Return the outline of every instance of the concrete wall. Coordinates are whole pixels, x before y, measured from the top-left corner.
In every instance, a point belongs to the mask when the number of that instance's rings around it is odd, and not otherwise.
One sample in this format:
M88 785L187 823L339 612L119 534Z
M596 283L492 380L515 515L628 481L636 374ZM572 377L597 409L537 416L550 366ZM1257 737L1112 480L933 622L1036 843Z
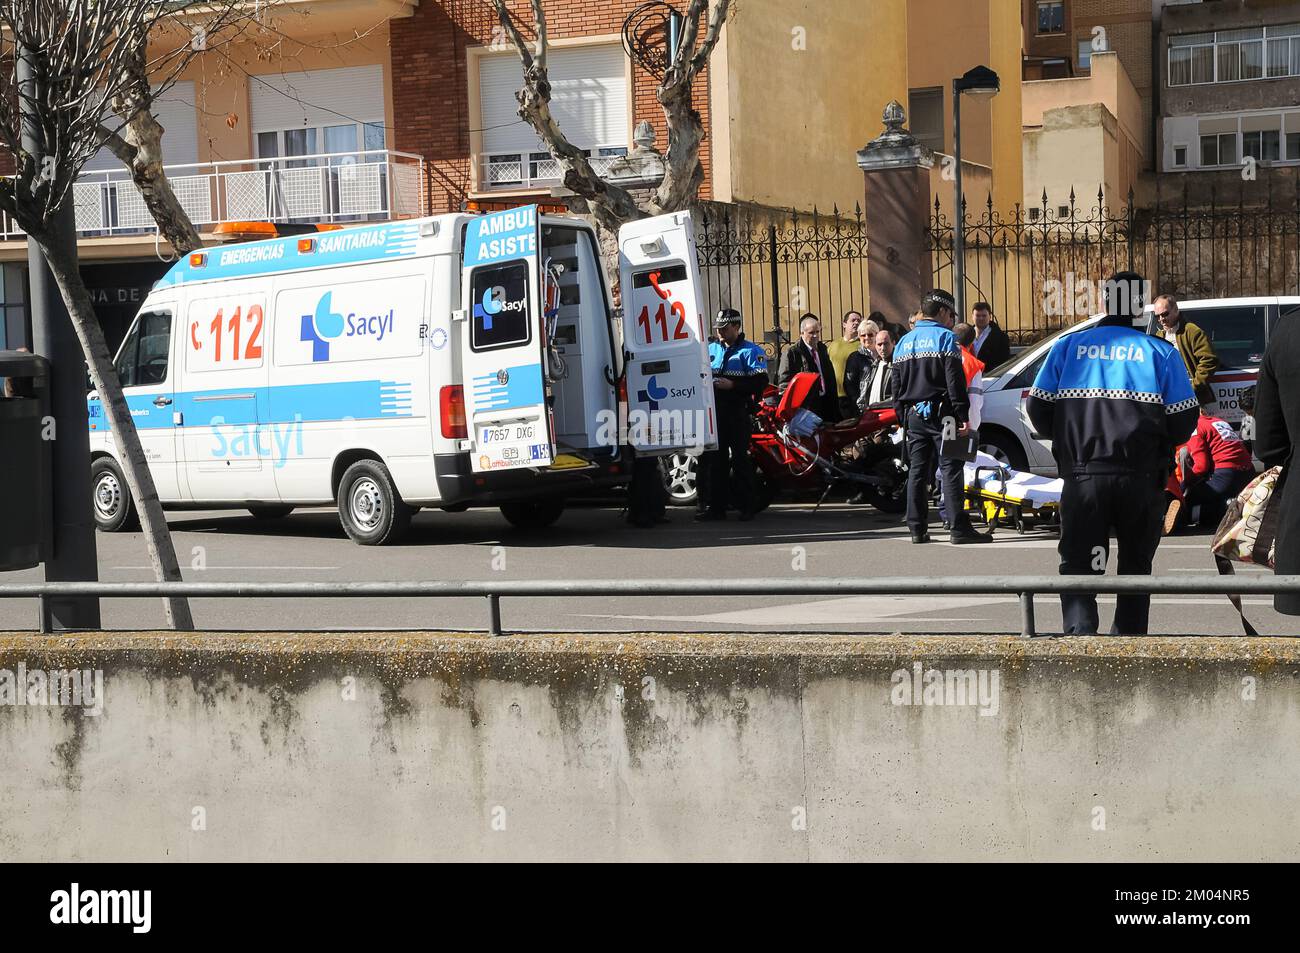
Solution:
M1300 643L1283 639L1072 639L1029 641L1002 637L654 636L488 638L428 635L212 636L0 636L0 856L13 860L584 859L755 859L1284 860L1300 848ZM18 667L103 669L103 712L4 704L4 677ZM916 665L978 672L986 691L983 705L896 704Z

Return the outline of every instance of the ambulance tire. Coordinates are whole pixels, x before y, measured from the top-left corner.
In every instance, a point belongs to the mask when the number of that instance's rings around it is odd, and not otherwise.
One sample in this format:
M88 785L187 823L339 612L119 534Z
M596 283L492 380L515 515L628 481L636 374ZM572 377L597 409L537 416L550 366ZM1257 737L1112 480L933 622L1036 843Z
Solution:
M337 500L341 524L349 537L358 545L386 545L399 541L409 528L415 510L404 503L386 467L377 460L360 460L348 467L340 481Z
M261 521L276 520L285 518L293 512L294 507L285 505L266 505L262 506L249 507L248 512L256 519Z
M91 463L92 509L97 527L105 533L136 531L140 526L138 513L121 469L111 457L101 456Z
M500 509L506 520L517 529L526 530L540 530L551 526L558 520L565 508L565 500L561 498L542 498L501 504Z

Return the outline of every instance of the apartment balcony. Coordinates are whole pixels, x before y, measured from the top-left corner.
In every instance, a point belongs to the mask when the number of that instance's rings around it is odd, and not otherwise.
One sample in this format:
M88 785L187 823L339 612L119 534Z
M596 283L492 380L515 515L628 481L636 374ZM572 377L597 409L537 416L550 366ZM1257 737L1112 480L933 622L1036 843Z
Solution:
M421 156L388 150L372 150L364 152L323 154L271 159L229 161L163 166L174 192L196 228L204 232L223 222L268 221L314 223L354 223L418 217L424 213L425 162ZM127 168L84 173L72 187L78 237L87 238L153 234L158 230ZM0 238L21 238L24 232L10 216L0 212Z
M480 154L478 164L479 172L478 181L480 191L548 189L561 183L563 177L560 163L547 152L505 152ZM612 164L627 156L626 146L586 149L594 171L604 177Z

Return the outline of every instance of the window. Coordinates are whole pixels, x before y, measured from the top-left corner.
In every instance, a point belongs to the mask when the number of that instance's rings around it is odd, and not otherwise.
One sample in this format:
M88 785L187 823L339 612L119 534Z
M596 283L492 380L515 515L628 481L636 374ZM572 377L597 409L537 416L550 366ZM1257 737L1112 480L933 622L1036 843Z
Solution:
M1221 133L1221 134L1201 136L1201 166L1233 165L1237 163L1236 133Z
M1187 163L1187 146L1174 146L1174 167L1186 167Z
M620 43L598 43L552 48L548 55L548 71L552 87L551 110L572 143L590 156L597 173L603 173L615 157L628 154L631 115L626 56ZM527 188L539 183L553 183L560 178L560 167L547 152L530 126L519 118L515 94L521 83L520 61L514 53L486 53L478 58L478 126L480 131L476 169L480 188Z
M484 351L526 343L531 339L531 322L528 288L528 266L526 261L514 261L498 265L481 267L474 271L471 280L472 299L475 303L471 325L471 347L473 351Z
M919 142L935 152L943 152L945 148L945 129L944 98L942 88L909 89L908 122L910 131Z
M1032 387L1052 348L1048 347L1042 350L1042 354L1021 370L1007 386L1006 390L1021 390ZM1010 359L999 368L995 369L991 372L985 372L988 378L996 377L1018 359L1018 354Z
M1092 49L1092 40L1078 40L1078 66L1082 69L1090 69L1090 61Z
M1276 130L1244 131L1242 137L1242 157L1250 157L1260 161L1277 161L1280 157L1280 132Z
M1037 7L1037 34L1047 34L1062 33L1065 29L1065 14L1063 2L1038 2Z
M1235 81L1241 79L1241 53L1240 44L1236 43L1216 44L1217 82Z
M1291 161L1300 160L1300 133L1288 132L1286 136L1286 145L1287 151L1286 158Z
M170 343L171 312L159 310L141 313L128 333L118 354L115 365L122 387L130 387L163 384L167 378Z
M1041 214L1041 209L1037 207L1030 207L1028 210L1028 217L1029 221L1034 222L1039 221Z
M1290 40L1284 39L1269 39L1267 49L1267 77L1284 77L1289 74L1290 66Z
M1257 368L1261 362L1265 346L1265 329L1266 307L1261 305L1220 308L1182 308L1180 316L1201 328L1208 336L1223 369Z
M1168 40L1168 80L1171 87L1203 83L1244 81L1300 75L1300 24L1284 25L1171 36Z
M1209 83L1214 82L1214 33L1175 35L1169 38L1169 85L1176 86Z

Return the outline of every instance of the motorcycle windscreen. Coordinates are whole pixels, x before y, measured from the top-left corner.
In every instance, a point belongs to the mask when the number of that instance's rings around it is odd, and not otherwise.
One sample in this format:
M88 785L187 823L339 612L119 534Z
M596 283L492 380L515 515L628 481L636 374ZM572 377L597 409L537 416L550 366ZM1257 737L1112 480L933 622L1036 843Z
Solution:
M639 220L619 228L619 257L623 315L624 346L627 353L627 442L641 454L660 455L681 450L715 449L717 445L717 427L704 308L696 256L693 222L689 211Z
M537 207L526 207L484 215L467 226L462 280L464 312L469 326L461 344L467 428L471 444L471 469L475 473L551 465L556 453L546 397L540 287L540 243Z

